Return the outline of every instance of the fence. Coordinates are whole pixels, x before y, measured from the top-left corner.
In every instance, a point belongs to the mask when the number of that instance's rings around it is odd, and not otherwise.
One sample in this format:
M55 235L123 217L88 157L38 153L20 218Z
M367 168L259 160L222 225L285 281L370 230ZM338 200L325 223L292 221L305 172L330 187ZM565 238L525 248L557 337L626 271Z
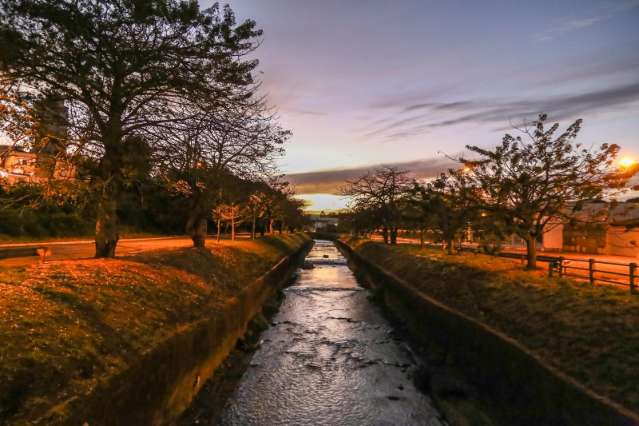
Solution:
M628 286L632 294L636 293L636 281L637 263L632 262L627 264L626 263L610 262L593 259L584 259L557 257L550 261L548 267L548 273L551 278L556 272L560 277L565 276L575 277L589 280L590 284L594 284L598 281L610 284L624 286ZM596 269L600 265L613 267L617 270L611 269Z
M548 263L548 276L571 277L587 280L593 285L597 282L601 282L614 285L629 287L630 292L634 295L637 291L637 263L630 263L612 262L594 259L574 258L559 256L538 255L536 260ZM525 253L504 252L494 254L495 256L514 259L519 259L522 263L526 261L527 257ZM479 249L475 247L462 246L459 250L478 253ZM425 243L426 246L436 248L442 248L442 244Z

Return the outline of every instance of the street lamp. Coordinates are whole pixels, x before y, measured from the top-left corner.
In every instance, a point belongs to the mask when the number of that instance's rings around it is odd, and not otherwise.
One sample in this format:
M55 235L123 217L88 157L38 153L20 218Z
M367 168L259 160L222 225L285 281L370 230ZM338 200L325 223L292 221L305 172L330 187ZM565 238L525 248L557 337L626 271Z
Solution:
M637 163L635 159L628 157L622 157L619 162L620 167L625 169L629 168L633 166Z

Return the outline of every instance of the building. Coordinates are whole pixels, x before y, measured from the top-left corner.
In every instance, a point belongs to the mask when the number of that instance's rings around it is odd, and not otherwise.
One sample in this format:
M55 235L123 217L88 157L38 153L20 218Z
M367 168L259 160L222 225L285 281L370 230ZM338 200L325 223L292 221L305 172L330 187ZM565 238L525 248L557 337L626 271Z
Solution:
M317 215L312 215L314 214L308 216L310 220L310 230L313 232L335 232L339 223L339 219L337 217L333 217L327 216L323 214Z
M66 155L63 141L67 138L66 113L64 102L57 100L49 100L44 102L36 110L39 118L38 135L34 143L38 148L27 150L19 146L11 145L0 145L0 183L11 185L21 182L34 183L42 183L54 179L71 179L75 177L76 171L75 167Z
M540 247L545 251L563 251L594 254L629 256L634 257L639 255L639 201L617 202L613 203L600 201L586 204L577 216L573 222L559 223L550 223L541 238Z
M12 185L20 182L33 183L43 183L53 179L71 179L75 177L76 170L74 165L67 159L51 150L46 147L36 152L24 150L7 145L0 145L0 179L2 179L4 184Z

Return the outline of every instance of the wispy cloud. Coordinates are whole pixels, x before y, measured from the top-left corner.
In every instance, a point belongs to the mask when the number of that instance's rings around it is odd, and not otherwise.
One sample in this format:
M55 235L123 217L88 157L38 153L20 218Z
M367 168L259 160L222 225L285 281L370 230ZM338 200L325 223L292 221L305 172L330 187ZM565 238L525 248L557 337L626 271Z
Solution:
M378 168L385 166L392 166L409 172L413 177L417 178L432 177L450 168L456 167L456 163L448 158L443 157L404 162L397 162L349 168L326 170L286 175L286 179L294 186L297 193L306 194L339 194L341 189L346 183L349 180L355 179Z
M443 103L428 103L412 104L402 108L394 114L395 119L366 133L364 137L375 137L385 139L394 139L426 133L432 129L470 123L478 124L495 123L501 124L534 118L541 113L548 113L553 120L575 119L588 113L608 111L639 101L639 82L632 83L585 93L572 94L536 99L474 99ZM406 117L406 114L419 110L419 114ZM441 119L441 112L446 112L446 119Z
M543 31L532 35L533 40L539 42L547 42L566 34L586 28L590 27L598 23L611 19L616 15L639 6L639 1L635 0L620 1L604 3L598 10L592 11L589 15L578 17L565 17L558 20L555 24Z

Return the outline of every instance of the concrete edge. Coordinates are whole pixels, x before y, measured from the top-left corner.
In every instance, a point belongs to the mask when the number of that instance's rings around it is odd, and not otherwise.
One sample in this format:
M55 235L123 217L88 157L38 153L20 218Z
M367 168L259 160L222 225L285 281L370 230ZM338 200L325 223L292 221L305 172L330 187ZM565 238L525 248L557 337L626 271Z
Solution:
M414 289L408 282L371 262L342 241L335 241L355 263L369 272L373 272L375 284L384 290L398 293L400 297L401 312L396 308L393 312L405 320L421 322L420 331L427 333L454 352L467 352L460 357L466 362L465 372L485 386L496 386L495 396L506 397L507 401L516 403L514 409L520 413L531 412L536 420L532 422L526 420L517 424L608 425L639 425L639 415L621 405L591 390L543 360L516 340L493 328ZM432 320L436 327L445 329L434 333L424 329L424 319ZM421 314L417 319L410 308L418 308ZM508 394L514 390L522 393L518 398ZM476 364L486 361L485 357L492 358L488 365ZM494 371L477 372L485 367ZM533 379L527 382L520 381L525 377ZM413 333L417 327L409 327ZM537 399L540 395L544 395L541 401ZM534 423L538 421L551 423Z

